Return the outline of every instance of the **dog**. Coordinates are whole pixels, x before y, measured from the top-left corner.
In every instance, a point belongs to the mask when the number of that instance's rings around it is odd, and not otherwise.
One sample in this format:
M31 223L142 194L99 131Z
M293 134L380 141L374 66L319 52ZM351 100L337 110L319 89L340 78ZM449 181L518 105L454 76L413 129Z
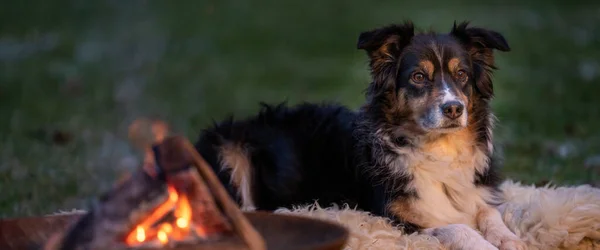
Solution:
M394 24L359 33L357 48L366 52L372 80L365 92L365 104L355 111L336 103L303 103L291 107L284 103L276 105L261 103L262 107L256 116L236 120L230 117L202 131L195 147L213 168L233 199L245 210L273 210L283 207L292 207L315 202L325 206L344 203L380 216L388 217L408 233L418 231L434 236L451 249L526 249L525 244L505 226L495 207L503 202L498 186L501 180L493 146L493 125L495 119L490 108L493 92L492 75L495 69L494 51L511 51L504 36L495 31L471 26L466 22L454 25L449 33L423 32L416 33L412 22L407 21L401 24Z

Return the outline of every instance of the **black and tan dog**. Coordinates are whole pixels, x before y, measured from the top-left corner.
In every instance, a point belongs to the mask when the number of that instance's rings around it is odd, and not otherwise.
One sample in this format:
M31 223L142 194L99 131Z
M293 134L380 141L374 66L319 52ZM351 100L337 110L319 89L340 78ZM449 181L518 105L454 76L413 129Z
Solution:
M494 67L493 50L510 51L509 46L503 36L497 32L475 27L468 27L467 23L456 25L446 34L430 32L416 34L412 22L399 25L392 25L359 34L358 48L366 51L369 57L372 80L366 92L366 102L357 112L336 104L303 104L292 107L263 105L262 110L255 116L242 120L225 120L204 131L196 145L198 150L214 168L230 193L244 209L270 210L316 202L325 205L347 203L380 216L387 216L409 231L419 230L434 235L444 244L453 249L525 249L524 245L504 224L495 206L502 202L498 189L499 179L493 159L492 129L494 120L489 104L493 95L492 74ZM478 233L473 229L479 229L484 237Z

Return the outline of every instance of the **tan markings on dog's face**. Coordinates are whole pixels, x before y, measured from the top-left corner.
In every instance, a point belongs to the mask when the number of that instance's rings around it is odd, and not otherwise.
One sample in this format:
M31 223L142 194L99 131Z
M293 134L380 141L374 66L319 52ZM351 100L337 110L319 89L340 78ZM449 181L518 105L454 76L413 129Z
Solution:
M435 69L434 65L431 61L427 60L424 60L419 63L419 67L423 70L426 76L430 79L432 80Z
M470 103L469 99L471 95L473 82L470 78L472 72L469 61L469 54L458 42L443 35L434 35L422 34L414 37L412 43L407 46L400 59L396 83L396 92L398 96L394 99L404 101L396 103L404 110L403 114L410 114L409 120L414 121L422 131L428 132L445 133L453 132L467 127Z
M453 58L448 61L448 69L450 73L454 73L455 74L459 69L460 59L458 58Z

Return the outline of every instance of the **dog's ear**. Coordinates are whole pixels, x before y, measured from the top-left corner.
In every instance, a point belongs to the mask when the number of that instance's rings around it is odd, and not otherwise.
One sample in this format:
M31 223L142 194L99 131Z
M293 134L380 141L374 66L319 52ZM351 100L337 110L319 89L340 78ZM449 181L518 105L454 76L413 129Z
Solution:
M463 22L458 25L455 21L451 33L451 34L457 38L471 50L474 52L485 49L496 49L502 51L510 51L510 48L505 38L499 33L495 31L485 29L476 27L468 27L469 22Z
M358 38L357 49L365 50L369 57L371 70L374 75L381 75L380 73L386 74L391 67L387 67L396 62L403 48L410 43L410 41L414 35L414 26L412 22L407 21L399 25L391 25L368 31L362 32Z
M362 32L358 38L357 49L361 49L366 51L369 53L382 49L384 45L388 46L392 45L396 47L395 49L399 49L407 44L414 35L414 27L413 22L407 21L400 25L390 25L376 29L368 31Z
M495 31L485 29L476 27L468 27L469 22L463 22L458 25L454 21L454 26L449 34L458 39L469 53L473 62L475 76L476 86L483 97L490 98L493 96L492 73L495 68L494 55L493 50L506 51L510 51L510 48L504 36Z

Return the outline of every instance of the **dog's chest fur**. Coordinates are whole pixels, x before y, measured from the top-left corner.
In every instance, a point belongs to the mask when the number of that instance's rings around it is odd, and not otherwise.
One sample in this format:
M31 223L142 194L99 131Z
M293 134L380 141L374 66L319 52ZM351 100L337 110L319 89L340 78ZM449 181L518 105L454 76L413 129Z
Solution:
M413 148L394 148L397 154L394 166L390 166L395 173L411 176L412 180L407 188L417 193L417 198L409 202L410 214L414 214L415 222L422 226L433 227L456 223L466 224L475 228L475 221L478 208L492 198L492 193L484 187L477 187L474 182L476 172L483 172L488 165L487 155L476 146L473 135L466 129L431 140ZM394 201L391 205L391 211L401 213L406 213L406 200L399 200L395 202L404 202L402 211L394 211Z

